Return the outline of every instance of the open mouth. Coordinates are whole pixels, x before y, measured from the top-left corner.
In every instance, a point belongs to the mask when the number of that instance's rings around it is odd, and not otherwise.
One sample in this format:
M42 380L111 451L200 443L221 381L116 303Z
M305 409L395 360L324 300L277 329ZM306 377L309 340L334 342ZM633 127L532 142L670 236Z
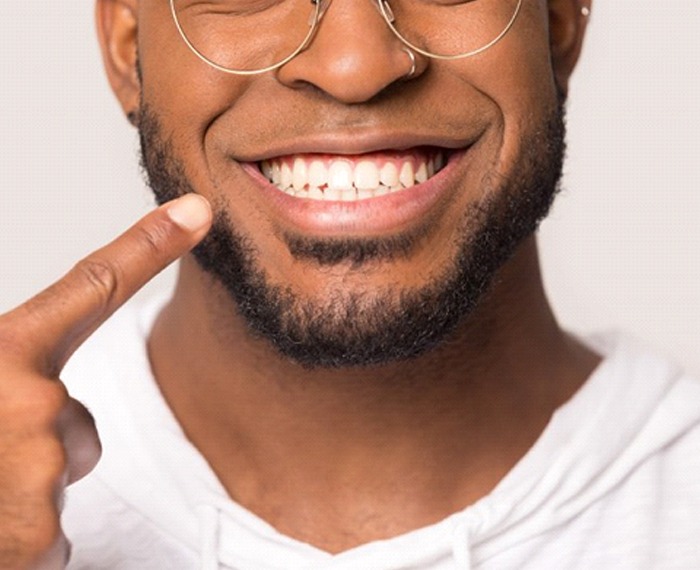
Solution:
M350 202L368 199L402 191L427 181L445 166L447 159L446 150L434 148L417 148L406 151L388 151L352 156L347 155L313 154L289 155L261 161L258 166L261 172L274 187L291 196L320 201L341 201Z

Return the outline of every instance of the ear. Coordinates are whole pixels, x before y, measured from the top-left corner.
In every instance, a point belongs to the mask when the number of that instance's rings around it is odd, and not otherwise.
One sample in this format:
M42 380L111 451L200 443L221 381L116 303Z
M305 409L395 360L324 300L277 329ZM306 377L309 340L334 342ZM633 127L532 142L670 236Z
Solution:
M104 64L109 82L126 115L132 123L136 122L140 99L140 84L138 68L137 47L137 8L138 0L96 0L96 26Z
M553 67L556 81L563 93L567 94L569 80L580 54L584 36L590 13L592 0L548 0L548 8L550 32L550 41Z

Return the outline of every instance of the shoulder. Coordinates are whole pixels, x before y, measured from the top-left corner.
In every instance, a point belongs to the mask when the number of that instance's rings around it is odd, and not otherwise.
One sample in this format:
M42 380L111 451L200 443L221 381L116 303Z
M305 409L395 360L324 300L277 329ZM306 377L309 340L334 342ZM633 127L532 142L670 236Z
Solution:
M607 357L599 371L598 386L600 403L607 397L616 400L610 404L608 415L600 426L599 437L612 441L620 439L619 445L590 442L592 452L608 447L612 452L607 473L618 473L619 481L606 495L608 506L627 521L634 520L641 526L645 520L664 538L660 547L674 544L679 547L696 548L691 536L700 536L700 467L700 379L686 372L671 359L640 341L623 335L606 335L595 340Z

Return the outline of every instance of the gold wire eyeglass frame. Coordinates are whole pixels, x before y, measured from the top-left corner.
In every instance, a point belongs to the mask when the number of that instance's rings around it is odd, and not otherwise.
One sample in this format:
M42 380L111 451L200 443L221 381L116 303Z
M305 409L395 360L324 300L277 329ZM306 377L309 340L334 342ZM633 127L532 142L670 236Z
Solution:
M291 60L308 47L329 4L331 0L311 0L314 9L309 19L309 30L301 43L292 53L281 60L264 68L249 70L234 69L225 67L214 62L200 51L192 42L187 35L180 22L175 5L175 0L169 0L170 7L173 19L180 36L189 49L203 62L220 71L228 74L246 76L261 74L280 68ZM432 59L445 60L452 60L463 59L475 56L486 51L502 40L509 32L515 23L522 7L523 0L518 0L512 16L501 33L485 45L469 52L452 55L435 54L417 46L403 37L393 24L395 17L387 0L377 0L378 8L390 30L402 43L415 52Z

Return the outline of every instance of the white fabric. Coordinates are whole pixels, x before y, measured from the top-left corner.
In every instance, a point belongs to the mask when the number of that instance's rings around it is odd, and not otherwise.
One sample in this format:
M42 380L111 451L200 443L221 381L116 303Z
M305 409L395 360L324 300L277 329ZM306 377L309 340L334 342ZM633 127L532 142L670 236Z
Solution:
M545 569L686 570L700 569L700 384L660 358L624 339L609 335L588 341L606 359L573 398L556 412L537 442L487 497L438 523L388 540L373 542L335 556L283 535L256 516L230 500L206 462L184 436L152 379L144 342L160 306L153 304L143 309L127 307L102 328L70 362L63 375L73 395L85 403L95 416L104 447L102 460L92 475L68 489L63 525L74 546L70 569L176 570L233 568L239 570L472 570Z

